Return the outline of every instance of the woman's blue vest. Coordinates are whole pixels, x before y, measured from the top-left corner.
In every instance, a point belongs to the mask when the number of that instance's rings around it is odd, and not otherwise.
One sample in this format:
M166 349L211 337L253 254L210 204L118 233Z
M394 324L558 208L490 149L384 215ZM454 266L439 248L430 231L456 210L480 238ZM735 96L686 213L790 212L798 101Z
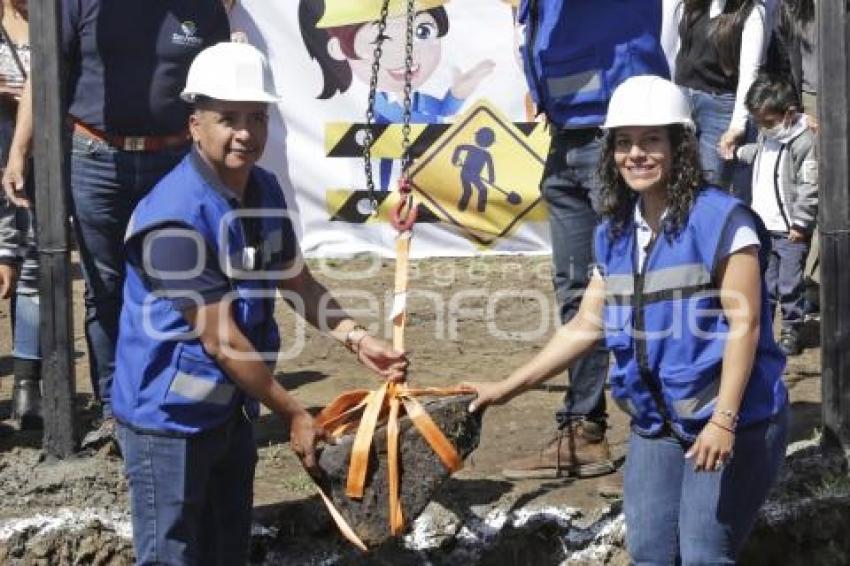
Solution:
M700 192L683 229L674 236L659 234L648 253L643 271L636 271L635 227L633 222L626 226L621 236L613 240L608 221L597 227L595 241L597 261L604 273L606 298L604 310L605 342L614 357L610 378L612 396L632 417L632 426L638 433L651 436L669 432L684 440L692 441L713 413L720 384L721 367L729 327L721 306L716 276L720 242L731 213L737 207L746 207L735 198L713 187ZM739 427L766 419L777 413L787 403L787 393L781 378L786 360L774 341L767 293L762 283L761 328L753 367L739 412ZM763 253L769 249L769 242L761 233Z
M117 419L134 428L156 432L191 434L223 424L243 404L250 414L256 414L258 405L241 391L206 352L198 339L193 337L191 328L171 299L153 293L145 283L145 275L128 263L116 356L116 370L112 393L113 410ZM276 278L248 278L252 269L279 269L284 238L291 234L281 189L273 175L257 167L252 170L252 185L260 194L260 206L268 215L261 219L258 241L262 243L253 267L245 263L246 233L232 202L198 170L197 157L192 152L143 199L133 213L125 242L159 225L179 223L195 229L202 237L209 253L215 253L231 284L231 291L223 300L233 300L232 312L236 325L271 364L281 345L273 315Z
M662 0L522 0L518 12L518 22L525 25L525 41L522 50L526 77L533 100L554 124L563 127L595 127L603 124L612 92L623 80L636 75L651 74L669 78L668 64L660 42L662 11Z

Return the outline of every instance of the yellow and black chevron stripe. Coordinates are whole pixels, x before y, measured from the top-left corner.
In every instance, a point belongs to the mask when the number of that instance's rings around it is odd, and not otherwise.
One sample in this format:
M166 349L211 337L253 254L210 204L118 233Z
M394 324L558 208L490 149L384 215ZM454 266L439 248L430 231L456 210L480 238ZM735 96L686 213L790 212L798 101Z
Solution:
M340 157L347 158L362 157L367 125L363 123L337 122L330 122L325 125L325 151L327 157ZM402 124L376 124L371 126L374 141L371 150L372 157L379 158L397 159L402 157ZM448 124L411 124L410 140L411 146L411 152L413 156L420 155L452 125Z
M375 192L374 197L378 205L378 213L375 218L367 212L368 208L363 206L369 202L370 195L368 190L346 190L331 190L326 193L327 204L330 221L343 222L357 224L363 224L373 220L387 222L387 209L381 205L394 193L386 192ZM417 222L434 223L440 221L427 206L419 203L417 214Z
M366 131L368 126L364 123L338 122L328 122L325 127L325 151L327 157L353 158L362 157ZM374 139L370 154L375 158L398 159L402 157L402 124L372 124L371 129ZM450 128L452 124L411 124L410 140L411 146L411 153L413 157L421 155L444 133ZM537 122L518 122L514 125L527 136L531 135L535 129L544 125Z

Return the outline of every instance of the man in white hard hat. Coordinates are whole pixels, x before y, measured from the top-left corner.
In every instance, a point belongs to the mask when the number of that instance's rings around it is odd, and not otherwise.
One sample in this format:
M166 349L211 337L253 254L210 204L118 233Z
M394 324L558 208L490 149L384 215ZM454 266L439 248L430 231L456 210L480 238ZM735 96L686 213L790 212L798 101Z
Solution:
M192 64L182 96L195 105L188 124L194 146L188 156L144 198L134 212L126 237L128 265L119 339L113 404L130 487L135 551L139 563L241 564L247 561L254 467L257 459L250 418L258 414L258 400L288 423L291 445L308 471L316 471L315 445L322 435L308 412L271 375L280 342L273 315L275 292L280 289L302 317L344 343L357 359L386 379L403 379L408 364L404 354L372 336L345 313L324 287L314 280L301 258L282 192L274 176L256 165L267 140L268 104L277 100L264 56L250 44L222 43L201 51Z

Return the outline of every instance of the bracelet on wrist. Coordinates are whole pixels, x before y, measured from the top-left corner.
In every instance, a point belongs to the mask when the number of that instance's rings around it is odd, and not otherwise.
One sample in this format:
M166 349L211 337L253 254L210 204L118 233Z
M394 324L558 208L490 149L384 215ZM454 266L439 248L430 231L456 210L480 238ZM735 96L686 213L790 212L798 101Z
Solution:
M712 419L711 419L707 422L714 425L719 428L724 430L734 435L735 433L735 429L722 424Z
M714 413L712 418L717 417L721 419L726 422L728 427L734 430L737 426L739 418L737 413L729 409L715 409Z
M363 325L355 324L347 333L344 342L345 347L351 352L358 356L360 349L360 345L363 339L368 335L368 331Z

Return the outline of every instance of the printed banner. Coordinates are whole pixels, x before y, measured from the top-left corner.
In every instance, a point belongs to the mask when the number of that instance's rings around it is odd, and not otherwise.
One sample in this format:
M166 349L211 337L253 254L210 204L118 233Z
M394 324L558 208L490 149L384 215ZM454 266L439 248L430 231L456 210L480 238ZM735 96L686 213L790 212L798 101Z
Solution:
M368 251L393 256L396 231L389 222L390 212L398 203L397 183L400 178L403 134L407 0L390 0L374 100L372 126L365 124L382 0L295 0L291 1L245 0L232 13L233 27L268 56L281 102L272 116L269 142L261 164L277 174L295 217L302 248L307 256L331 257ZM517 48L518 30L514 28L515 0L415 0L414 35L410 68L412 87L409 141L414 159L408 173L418 213L411 253L414 257L471 255L485 253L545 253L549 250L547 220L538 187L550 139L542 123L533 121ZM371 165L374 191L369 192L362 146L372 133Z

